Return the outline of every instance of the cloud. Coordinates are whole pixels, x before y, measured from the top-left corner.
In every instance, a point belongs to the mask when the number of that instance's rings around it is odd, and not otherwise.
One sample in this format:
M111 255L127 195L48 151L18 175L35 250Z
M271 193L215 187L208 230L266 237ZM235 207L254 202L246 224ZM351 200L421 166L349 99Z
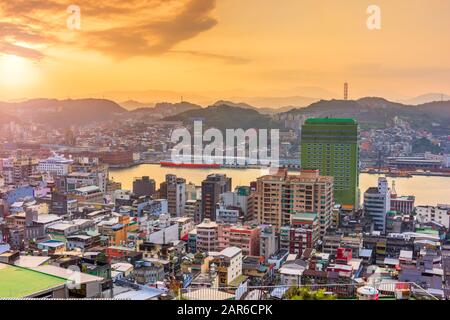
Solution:
M14 55L26 58L33 60L39 60L43 58L44 56L40 51L33 49L21 46L20 46L5 42L4 43L0 42L0 53L1 53L9 55Z
M117 58L124 58L135 56L157 55L168 52L175 46L181 42L195 37L201 33L213 28L218 22L210 16L211 11L215 8L215 0L189 0L179 13L167 18L160 18L147 23L135 23L123 26L106 29L99 31L87 32L86 37L88 38L87 47L92 48Z
M212 53L197 51L185 50L187 51L177 51L173 50L172 53L186 54L189 55L202 58L207 58L221 60L229 64L237 65L250 63L251 61L252 60L236 56L225 55Z
M81 21L82 29L78 31L67 30L66 25L68 1L62 0L0 0L0 53L14 54L33 59L40 59L45 56L45 48L52 47L73 47L84 50L94 50L117 59L124 59L137 56L149 56L160 55L171 51L181 42L194 38L216 26L218 22L212 15L216 5L216 0L110 0L106 3L99 4L95 1L87 0L73 0L81 9ZM213 55L204 53L204 57L214 58ZM231 58L227 60L237 62L238 58Z
M0 53L20 56L34 60L39 60L44 57L43 53L32 47L46 41L47 41L46 36L38 30L35 30L24 24L17 23L3 22L0 21Z

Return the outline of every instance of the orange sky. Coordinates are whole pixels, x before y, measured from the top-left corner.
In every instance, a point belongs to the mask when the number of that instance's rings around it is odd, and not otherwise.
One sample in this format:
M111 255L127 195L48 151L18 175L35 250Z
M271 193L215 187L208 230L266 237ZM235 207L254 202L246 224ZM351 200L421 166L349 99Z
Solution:
M349 81L353 98L368 95L382 95L388 98L399 99L430 92L450 92L450 1L434 0L281 0L114 0L106 1L72 0L81 10L81 30L69 30L66 26L68 0L0 0L0 100L39 97L78 97L112 91L168 90L182 93L188 97L198 95L219 98L229 96L309 95L308 91L294 88L319 87L341 95L343 81ZM367 7L373 4L380 5L382 12L382 30L371 31L366 27Z

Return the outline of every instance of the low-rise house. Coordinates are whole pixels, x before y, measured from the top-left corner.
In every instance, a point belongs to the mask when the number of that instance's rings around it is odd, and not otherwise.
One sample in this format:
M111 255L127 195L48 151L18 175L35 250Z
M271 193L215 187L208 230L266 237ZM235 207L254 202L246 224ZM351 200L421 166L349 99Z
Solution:
M226 287L230 285L237 278L242 275L242 261L243 257L241 249L236 247L229 247L219 252L210 252L210 255L214 257L213 261L210 264L210 269L215 268L217 272L219 279L219 286Z
M298 259L293 261L285 263L279 270L281 284L287 286L295 286L301 284L301 277L303 273L308 267L308 263L303 260Z

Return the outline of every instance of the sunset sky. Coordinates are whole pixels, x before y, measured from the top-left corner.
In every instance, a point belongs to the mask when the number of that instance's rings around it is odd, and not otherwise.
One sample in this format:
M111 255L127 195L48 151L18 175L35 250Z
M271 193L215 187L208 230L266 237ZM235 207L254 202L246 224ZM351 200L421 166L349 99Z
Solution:
M197 95L218 98L233 96L256 96L309 95L307 87L321 88L341 96L344 81L350 82L352 98L369 95L376 95L394 99L411 97L430 92L450 93L450 1L442 0L232 0L117 0L102 1L82 0L0 0L0 100L42 97L79 97L114 91L168 90L183 93L188 99ZM380 6L382 15L382 30L367 29L367 7L374 4ZM71 3L81 8L81 30L69 30L65 24L69 14L66 9Z

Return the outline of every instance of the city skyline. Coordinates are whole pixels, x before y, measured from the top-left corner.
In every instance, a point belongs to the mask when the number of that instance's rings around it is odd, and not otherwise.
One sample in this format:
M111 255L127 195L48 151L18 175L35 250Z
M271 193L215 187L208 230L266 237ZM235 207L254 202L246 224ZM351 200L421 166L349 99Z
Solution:
M0 0L0 300L152 300L152 307L179 316L214 319L214 315L247 316L293 317L282 301L323 300L450 300L450 44L446 41L450 23L450 1L435 0L397 1L273 0L73 0ZM200 300L218 300L219 304L198 305ZM176 307L164 306L170 299Z
M381 14L381 30L370 30L367 26L369 2L351 1L341 4L331 1L288 1L281 6L274 1L237 1L191 0L181 1L135 0L130 2L110 1L108 5L99 6L83 0L73 3L80 9L80 29L67 27L73 14L67 11L67 3L57 0L43 2L31 1L0 2L0 15L3 28L0 38L0 100L8 100L43 97L67 98L103 96L114 100L114 92L123 92L123 97L139 100L132 92L154 90L154 96L178 101L181 95L194 102L211 101L232 97L299 96L314 98L342 98L343 82L350 82L350 99L365 96L381 96L395 100L407 99L430 92L449 93L447 56L450 52L450 46L444 41L449 22L450 4L437 1L377 1Z

